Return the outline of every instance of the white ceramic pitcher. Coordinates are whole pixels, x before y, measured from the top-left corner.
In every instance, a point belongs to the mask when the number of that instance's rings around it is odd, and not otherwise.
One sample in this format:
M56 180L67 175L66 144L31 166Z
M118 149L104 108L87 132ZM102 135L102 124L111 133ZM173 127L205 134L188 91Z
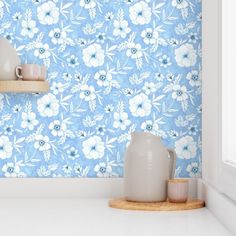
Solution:
M16 73L15 75L15 70L16 66L20 65L20 60L15 49L12 46L6 38L0 37L0 81L3 80L17 80Z
M124 172L125 184L125 196L126 200L132 201L145 202L154 202L165 201L167 197L167 183L168 179L174 178L175 169L176 161L176 154L174 150L166 148L162 143L161 138L145 132L135 132L131 134L131 142L127 149L125 156L125 168Z

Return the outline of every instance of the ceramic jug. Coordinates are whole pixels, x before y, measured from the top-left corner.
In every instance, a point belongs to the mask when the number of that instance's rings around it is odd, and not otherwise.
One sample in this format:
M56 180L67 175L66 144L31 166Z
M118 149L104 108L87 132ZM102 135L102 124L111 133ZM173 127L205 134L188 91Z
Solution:
M172 178L174 178L176 158L176 154L174 150L166 148L163 144L161 138L150 133L139 132L135 132L131 134L131 141L126 151L125 158L124 181L125 179L125 196L126 200L130 201L145 202L156 202L165 201L167 198L167 181Z
M2 37L0 39L0 80L15 80L17 79L15 71L16 66L20 65L20 60L15 49L12 47L8 40Z

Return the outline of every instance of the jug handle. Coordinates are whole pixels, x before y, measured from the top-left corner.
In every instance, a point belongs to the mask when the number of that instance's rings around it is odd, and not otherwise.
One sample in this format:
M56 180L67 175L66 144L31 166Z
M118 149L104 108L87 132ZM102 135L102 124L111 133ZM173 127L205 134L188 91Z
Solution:
M169 152L170 158L170 163L169 167L170 179L173 179L175 177L176 161L176 156L177 158L175 150L171 148L168 148L167 151Z

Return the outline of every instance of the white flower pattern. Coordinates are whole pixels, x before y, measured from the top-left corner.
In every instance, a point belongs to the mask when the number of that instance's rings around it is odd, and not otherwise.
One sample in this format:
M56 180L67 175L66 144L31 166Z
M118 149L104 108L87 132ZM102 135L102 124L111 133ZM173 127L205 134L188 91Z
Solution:
M44 3L37 8L37 15L40 23L44 25L49 25L56 24L58 22L59 18L59 9L53 1L49 1Z
M112 173L112 166L103 162L102 162L98 164L97 164L94 169L94 170L97 174L97 177L108 178L106 177L111 177Z
M195 65L196 64L197 56L196 51L193 46L194 45L189 44L185 44L175 50L175 57L177 64L181 67L190 67Z
M131 122L128 118L128 114L124 112L119 113L115 112L114 115L114 120L113 127L116 128L120 128L121 130L125 130L127 126L128 126L132 123Z
M134 98L130 99L129 103L130 107L130 110L133 116L138 117L142 117L150 115L151 111L151 102L145 94L141 93L141 94L135 96Z
M22 118L21 126L24 130L26 128L30 130L33 130L36 125L37 127L38 122L39 123L37 119L36 121L36 114L33 112L22 112L22 116L21 114Z
M14 163L10 162L11 163L6 163L2 168L3 174L4 172L5 177L18 177L20 173L20 169L19 165L18 165Z
M91 159L98 159L103 157L104 156L104 152L105 148L104 144L99 136L95 136L91 137L83 142L83 151L86 157L86 158Z
M123 38L127 37L126 36L131 30L128 26L128 22L126 20L122 20L118 21L119 20L114 20L114 24L113 22L114 26L113 35L115 36L119 36Z
M45 94L42 98L38 99L37 103L38 105L38 112L39 112L41 116L45 117L49 117L56 116L58 114L59 110L59 103L55 96L56 95L50 94L46 95Z
M195 178L196 178L200 177L201 169L199 165L199 163L195 162L193 162L188 165L187 166L186 171L188 172L190 177Z
M8 137L3 135L4 136L0 136L0 159L3 159L10 158L12 154L13 146Z
M22 26L21 35L24 36L28 36L29 38L33 38L35 34L39 31L37 27L36 26L36 22L32 20L27 20L29 21L23 20L22 22Z
M152 14L151 9L145 1L142 1L138 2L129 8L130 18L133 24L140 25L148 24L151 20L151 16Z
M101 46L101 45L95 43L89 46L83 50L83 59L86 66L91 67L95 67L102 66L104 64L104 60L105 54L104 56L104 51Z
M6 1L0 1L0 37L5 37L15 48L21 59L21 64L39 64L47 66L47 79L50 84L50 92L46 94L0 94L0 176L5 177L106 177L123 176L124 152L130 140L130 134L135 131L149 132L162 137L166 146L175 148L178 157L176 177L197 177L201 176L201 56L201 0L171 0L167 1L151 0L100 1L94 0L63 1L59 0L20 0L12 4Z
M183 137L177 141L175 143L176 152L179 157L179 158L183 159L187 159L194 158L196 154L197 148L196 142L195 142L191 136L186 136L184 137Z

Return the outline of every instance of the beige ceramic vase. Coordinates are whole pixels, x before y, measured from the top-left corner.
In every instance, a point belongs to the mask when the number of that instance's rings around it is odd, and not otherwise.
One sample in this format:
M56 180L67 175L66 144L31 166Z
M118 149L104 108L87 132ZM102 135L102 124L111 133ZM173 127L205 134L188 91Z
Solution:
M167 149L163 144L160 137L149 134L151 133L135 132L131 134L131 142L127 149L125 157L125 167L124 171L125 185L125 196L126 200L130 201L145 202L155 202L166 201L167 197L167 181L174 177L175 170L176 156L175 151L171 149Z
M3 80L15 80L17 79L15 71L16 66L20 65L20 60L15 49L12 46L7 39L6 39L2 37L0 39L0 81Z

